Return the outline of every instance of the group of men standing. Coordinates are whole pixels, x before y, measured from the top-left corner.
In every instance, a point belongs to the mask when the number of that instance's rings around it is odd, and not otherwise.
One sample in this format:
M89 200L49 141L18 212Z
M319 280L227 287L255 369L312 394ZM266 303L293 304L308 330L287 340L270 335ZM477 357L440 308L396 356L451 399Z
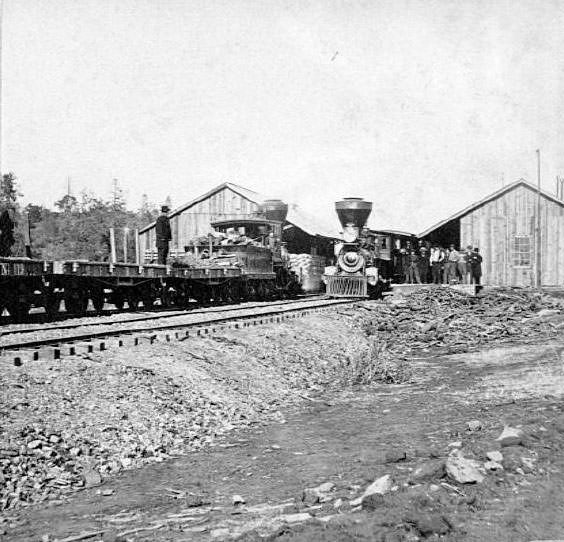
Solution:
M478 249L468 245L464 251L458 251L453 244L447 249L434 244L430 249L421 246L420 251L401 249L400 254L404 277L406 283L421 283L448 284L452 283L475 284L480 284L482 272L482 258Z

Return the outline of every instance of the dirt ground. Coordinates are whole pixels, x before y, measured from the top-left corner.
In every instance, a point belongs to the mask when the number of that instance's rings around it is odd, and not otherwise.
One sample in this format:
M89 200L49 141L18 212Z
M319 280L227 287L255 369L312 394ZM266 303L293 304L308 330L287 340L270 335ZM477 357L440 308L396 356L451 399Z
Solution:
M283 418L230 431L205 448L106 478L101 486L84 489L60 501L3 513L4 541L63 540L91 533L89 540L152 540L331 541L407 541L426 540L514 542L564 538L564 339L539 339L530 343L483 348L479 352L435 356L432 350L409 360L413 373L410 383L370 385L315 395L282 409ZM437 464L458 446L464 456L484 463L488 451L501 450L504 470L483 470L484 481L474 484L459 484L438 471L414 482L413 472L417 466ZM393 488L369 510L350 505L372 481L386 474L392 475ZM500 449L496 440L506 424L524 430L523 444ZM303 490L326 482L334 483L326 502L307 504L302 501ZM271 326L249 330L252 334L277 333ZM471 431L466 424L477 419L481 428ZM311 316L314 326L324 321L322 316ZM307 318L296 326L309 326Z

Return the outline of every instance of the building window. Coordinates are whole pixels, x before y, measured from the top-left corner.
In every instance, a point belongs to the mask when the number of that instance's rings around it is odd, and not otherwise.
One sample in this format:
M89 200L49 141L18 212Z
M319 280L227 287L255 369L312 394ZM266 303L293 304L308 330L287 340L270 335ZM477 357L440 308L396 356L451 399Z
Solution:
M525 267L531 265L531 238L528 236L514 236L513 253L513 266Z

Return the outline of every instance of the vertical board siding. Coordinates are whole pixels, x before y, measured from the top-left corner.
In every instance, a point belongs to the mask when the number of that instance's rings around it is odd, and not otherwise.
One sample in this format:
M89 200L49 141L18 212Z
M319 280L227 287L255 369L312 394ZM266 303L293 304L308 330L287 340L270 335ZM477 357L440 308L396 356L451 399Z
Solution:
M462 249L470 244L479 247L483 258L483 284L506 286L535 286L536 224L537 192L526 186L518 185L514 189L475 209L460 219L460 244ZM564 285L564 210L563 206L541 195L541 283L547 286ZM514 266L514 240L516 236L529 236L531 241L531 266Z
M211 195L203 201L198 202L171 218L172 242L171 249L183 250L194 238L205 236L213 230L210 223L217 220L243 218L247 217L258 210L258 204L245 198L229 188L225 187ZM156 244L154 226L140 234L140 241L144 250L154 249Z

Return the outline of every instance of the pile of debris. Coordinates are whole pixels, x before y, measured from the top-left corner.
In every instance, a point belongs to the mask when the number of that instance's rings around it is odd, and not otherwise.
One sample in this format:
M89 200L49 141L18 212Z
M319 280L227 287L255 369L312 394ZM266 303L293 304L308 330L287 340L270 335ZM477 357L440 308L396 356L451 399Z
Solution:
M368 336L377 335L382 339L388 338L390 348L396 353L406 353L413 350L445 348L448 353L464 352L476 348L483 344L541 335L556 335L564 324L564 303L559 299L531 290L499 289L474 297L446 288L425 288L404 298L394 299L388 304L360 303L360 307L366 310L359 316L360 324Z

